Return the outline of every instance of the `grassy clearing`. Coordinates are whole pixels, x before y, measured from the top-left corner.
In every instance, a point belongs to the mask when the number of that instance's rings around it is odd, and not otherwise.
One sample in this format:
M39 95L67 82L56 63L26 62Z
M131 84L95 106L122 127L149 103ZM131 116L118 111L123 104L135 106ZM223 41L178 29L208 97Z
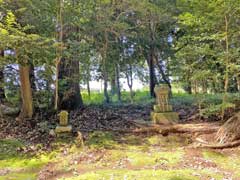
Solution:
M223 175L213 170L207 168L199 169L192 169L192 167L186 167L181 164L184 160L186 153L183 147L190 143L189 142L188 138L173 135L166 137L158 135L141 136L127 135L123 135L121 136L110 133L96 132L90 135L86 143L85 142L86 147L82 150L76 149L67 156L64 157L64 160L58 163L56 171L61 172L65 171L69 173L62 179L69 180L79 180L83 179L85 180L112 179L116 180L129 179L163 179L170 180L185 179L183 180L192 179L209 179L213 178L218 179L223 179ZM72 158L76 160L76 164L72 163Z
M197 180L214 178L219 180L224 178L223 174L217 172L208 168L196 169L192 167L187 167L182 165L186 154L184 147L190 143L187 137L172 135L165 137L158 135L152 135L142 136L113 134L108 132L93 132L86 141L84 148L79 148L75 145L73 140L71 141L64 140L55 142L56 149L51 153L43 155L29 156L18 154L16 149L20 147L23 148L24 144L15 140L1 140L0 170L8 170L9 172L4 175L0 176L0 180L35 180L38 173L43 166L50 162L55 164L52 167L55 172L60 172L58 179L71 180L91 180L108 179L121 180L123 179L130 180L134 179L143 180L147 178L152 180L156 179L177 180ZM236 154L227 156L223 154L219 154L211 151L203 151L203 157L215 162L225 169L230 170L235 172L235 176L238 177L239 159ZM231 164L226 165L226 162Z

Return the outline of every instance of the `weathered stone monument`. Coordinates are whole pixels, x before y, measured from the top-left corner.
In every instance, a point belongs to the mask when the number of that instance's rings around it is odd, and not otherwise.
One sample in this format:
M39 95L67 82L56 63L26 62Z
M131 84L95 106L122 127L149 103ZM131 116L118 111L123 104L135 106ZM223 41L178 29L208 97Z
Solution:
M169 96L170 90L168 86L163 84L164 85L156 86L154 90L154 91L156 95L156 106L155 104L153 110L155 111L151 112L151 117L152 121L156 124L171 124L176 123L179 119L178 113L174 112L172 107L169 103Z
M72 126L68 124L68 112L66 111L62 111L58 114L59 118L59 125L56 127L55 132L56 134L67 133L71 133L72 131Z

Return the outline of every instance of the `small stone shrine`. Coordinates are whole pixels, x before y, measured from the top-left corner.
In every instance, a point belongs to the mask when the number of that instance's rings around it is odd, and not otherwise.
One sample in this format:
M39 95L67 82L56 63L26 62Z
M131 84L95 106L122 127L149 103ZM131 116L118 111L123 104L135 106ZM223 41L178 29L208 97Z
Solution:
M62 111L58 114L59 118L59 125L56 127L55 132L55 133L59 134L64 133L71 133L72 131L72 126L68 124L68 112L66 111Z
M169 96L170 90L168 86L164 84L163 85L157 86L155 87L154 91L156 95L156 106L155 104L153 110L155 111L151 112L151 117L152 121L156 124L171 124L176 123L179 119L178 113L174 112L172 107L169 103Z

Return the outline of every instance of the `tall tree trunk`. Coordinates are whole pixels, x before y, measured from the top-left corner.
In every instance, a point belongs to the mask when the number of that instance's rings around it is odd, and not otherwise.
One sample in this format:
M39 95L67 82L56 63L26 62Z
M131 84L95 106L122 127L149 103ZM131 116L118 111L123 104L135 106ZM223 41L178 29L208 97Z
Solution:
M4 69L1 65L0 67L0 103L4 101L6 97L5 98L4 83L4 71L3 73ZM4 56L4 51L0 51L0 56L4 57L2 56Z
M198 94L198 84L196 80L194 82L194 94Z
M56 25L60 27L60 31L57 34L57 39L60 44L61 42L61 45L56 49L56 53L57 55L55 63L56 71L55 91L54 94L55 95L54 100L54 108L55 110L59 109L59 78L60 64L62 59L63 53L63 5L63 0L59 0L59 10L57 14L57 23Z
M229 64L229 46L228 31L229 31L228 27L229 29L228 24L228 19L226 15L225 16L225 34L226 32L225 41L226 48L225 51L226 49L225 65L226 66L225 73L224 88L225 96L228 91L229 83L229 66L228 68Z
M59 80L59 92L58 90L59 98L59 103L58 107L61 109L68 110L72 110L83 107L83 103L80 91L79 81L80 77L79 62L78 60L72 60L74 59L67 60L63 58L62 58L60 62L59 71L59 76L58 74Z
M151 42L150 43L149 55L148 59L149 73L150 80L149 84L149 88L151 97L156 97L155 93L154 92L155 85L157 84L157 79L155 73L154 61L155 51L156 45L155 47L156 40L155 36L156 26L154 22L153 22L151 18L149 21L150 38Z
M90 83L91 78L90 71L90 65L86 68L88 68L87 71L86 82L87 88L88 98L90 99L91 98L91 94Z
M187 80L187 84L185 89L188 94L192 94L192 84L190 80Z
M236 80L237 78L237 84L238 90L240 93L240 75L237 75Z
M132 66L130 63L129 68L126 72L125 74L127 79L127 83L130 91L130 95L131 103L133 103L133 96L134 98L133 87L132 89L133 85L133 75L132 70Z
M88 97L91 98L91 94L90 83L88 79L87 82L87 87Z
M30 66L30 81L32 90L34 91L38 90L37 89L35 82L35 79L34 68L33 64L28 65Z
M205 95L207 93L208 87L207 81L203 80L202 83L202 91Z
M149 73L149 88L151 97L155 97L154 89L156 84L156 78L154 66L154 56L153 52L154 53L152 48L151 47L150 52L148 59Z
M227 97L228 99L227 95L229 86L229 39L228 34L229 30L228 17L225 15L225 43L226 48L225 50L226 54L225 61L225 67L226 65L224 80L224 90L223 103L226 103L227 101ZM222 121L224 118L225 114L225 110L226 109L222 108L222 112L221 117L222 115Z
M33 107L33 103L32 92L30 78L30 66L28 65L22 66L24 65L20 65L19 69L20 77L20 81L21 87L20 85L21 93L22 105L20 115L19 113L19 118L21 119L28 118L32 118L34 110Z
M154 58L155 56L155 64L157 65L159 72L160 75L161 73L162 80L165 81L163 82L167 84L170 90L170 92L171 92L172 87L169 79L165 73L162 66L161 65L158 60L158 56L155 54Z
M108 79L107 64L107 58L108 42L108 38L107 31L104 32L105 43L102 51L103 68L103 72L104 88L104 93L105 103L110 103L110 99L108 93Z
M115 95L117 91L116 78L116 74L114 73L110 79L111 87L111 95L114 96Z
M4 83L4 77L3 68L0 67L0 103L4 101L5 99Z
M110 101L110 99L108 93L108 76L106 71L105 69L103 73L104 87L104 99L105 103L109 103Z
M117 87L117 92L118 102L121 102L121 94L120 79L119 64L117 64L115 68L115 75L116 73L115 79Z

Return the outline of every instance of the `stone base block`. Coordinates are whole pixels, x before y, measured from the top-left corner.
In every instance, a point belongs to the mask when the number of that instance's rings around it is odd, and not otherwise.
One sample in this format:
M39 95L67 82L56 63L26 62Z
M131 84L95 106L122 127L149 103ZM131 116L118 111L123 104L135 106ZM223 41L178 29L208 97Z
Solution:
M151 118L154 123L157 124L172 124L177 123L179 119L179 115L175 112L168 112L160 113L152 112L151 114Z
M71 133L72 131L72 126L70 125L66 126L62 126L58 125L55 130L55 133L59 134L60 133Z
M173 110L172 106L170 105L154 105L154 112L158 113L163 112L172 112Z

